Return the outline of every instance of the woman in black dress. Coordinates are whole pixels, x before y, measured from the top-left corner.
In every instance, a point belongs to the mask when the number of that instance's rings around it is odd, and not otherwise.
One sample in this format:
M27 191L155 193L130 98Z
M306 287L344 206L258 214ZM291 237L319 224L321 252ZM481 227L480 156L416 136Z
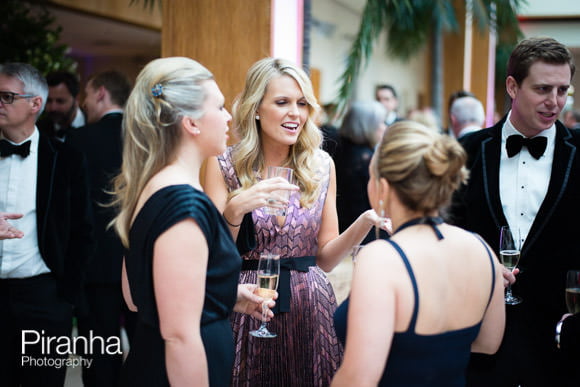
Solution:
M121 210L113 222L127 250L123 266L123 293L129 308L138 311L138 321L132 346L124 367L124 384L139 386L194 385L229 385L234 355L229 315L234 310L261 316L260 309L262 299L252 294L255 285L237 285L241 261L229 231L221 215L202 190L199 179L199 173L203 159L225 152L230 115L224 107L224 98L210 72L197 62L187 58L165 58L152 61L141 72L127 103L123 125L124 133L123 163L121 173L115 180L116 203Z

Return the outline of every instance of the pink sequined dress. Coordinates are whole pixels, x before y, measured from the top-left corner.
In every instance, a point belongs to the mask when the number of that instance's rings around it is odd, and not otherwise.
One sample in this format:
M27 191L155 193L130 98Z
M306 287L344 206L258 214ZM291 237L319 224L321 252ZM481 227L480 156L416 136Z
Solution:
M275 339L255 338L248 333L259 327L260 321L248 315L234 313L232 320L236 350L232 386L328 386L342 359L342 347L335 334L333 317L337 304L333 289L324 272L316 265L297 270L289 270L290 283L289 312L280 312L268 323L268 330L279 334ZM330 156L321 150L316 153L319 167L317 174L321 188L318 200L309 208L301 207L299 202L300 192L292 193L284 225L280 228L274 216L266 215L261 207L252 212L257 247L242 256L244 260L258 260L260 253L264 251L280 253L282 259L288 259L287 264L294 258L315 256L318 249L318 236L323 208L327 193L330 173ZM239 187L239 182L232 165L231 146L218 160L227 185L230 191ZM256 283L256 270L242 270L239 283ZM283 292L282 274L278 291Z

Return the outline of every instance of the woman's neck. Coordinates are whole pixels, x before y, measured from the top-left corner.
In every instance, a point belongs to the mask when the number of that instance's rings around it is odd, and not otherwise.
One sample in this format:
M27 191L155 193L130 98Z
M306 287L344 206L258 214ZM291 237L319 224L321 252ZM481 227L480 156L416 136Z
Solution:
M171 170L175 177L179 177L185 181L183 182L193 186L201 190L200 176L200 172L203 161L202 155L198 152L182 147L177 152L175 159L167 165L167 169Z
M264 167L273 166L281 166L288 157L290 153L290 146L288 145L272 142L264 142L263 140L261 150L263 155L264 161Z

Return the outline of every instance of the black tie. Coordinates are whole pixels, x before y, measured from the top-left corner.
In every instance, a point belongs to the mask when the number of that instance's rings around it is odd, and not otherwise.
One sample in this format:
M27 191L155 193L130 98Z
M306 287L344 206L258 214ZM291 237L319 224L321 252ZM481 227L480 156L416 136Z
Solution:
M0 140L0 157L7 157L13 154L19 155L23 158L25 158L29 155L31 142L30 140L24 143L19 145L15 145L4 139Z
M508 157L512 157L519 153L523 146L527 147L528 151L535 159L539 159L544 153L546 148L547 142L547 138L542 136L531 138L526 138L520 135L512 135L507 138L506 146Z

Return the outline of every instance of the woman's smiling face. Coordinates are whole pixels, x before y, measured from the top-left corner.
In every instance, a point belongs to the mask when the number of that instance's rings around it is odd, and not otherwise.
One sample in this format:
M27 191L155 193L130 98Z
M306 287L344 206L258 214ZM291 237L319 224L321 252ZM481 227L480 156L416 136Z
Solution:
M309 116L309 105L298 83L291 77L287 75L281 75L270 80L258 109L259 120L262 131L262 140L264 144L273 143L286 145L290 146L295 144L301 131Z

